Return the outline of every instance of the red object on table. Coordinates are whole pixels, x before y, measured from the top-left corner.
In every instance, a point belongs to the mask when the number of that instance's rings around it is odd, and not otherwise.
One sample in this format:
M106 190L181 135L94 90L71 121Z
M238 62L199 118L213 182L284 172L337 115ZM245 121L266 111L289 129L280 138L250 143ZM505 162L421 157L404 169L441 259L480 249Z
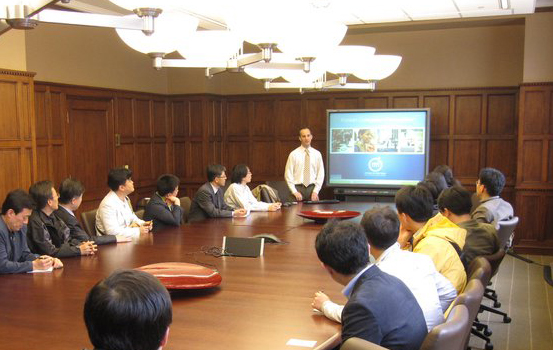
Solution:
M341 220L354 218L361 214L357 211L337 210L315 210L313 211L301 211L296 215L309 219L314 220L318 223L323 223L330 219L337 219Z
M143 271L151 274L160 280L163 285L169 290L180 289L204 289L216 287L221 283L222 278L218 271L200 265L187 263L175 262L166 262L147 265L137 268L137 270Z

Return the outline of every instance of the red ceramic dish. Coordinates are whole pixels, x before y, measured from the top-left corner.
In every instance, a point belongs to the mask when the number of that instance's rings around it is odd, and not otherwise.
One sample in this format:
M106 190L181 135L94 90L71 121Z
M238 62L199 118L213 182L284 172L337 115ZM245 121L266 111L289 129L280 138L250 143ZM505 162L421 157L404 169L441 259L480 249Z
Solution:
M169 262L165 263L159 263L143 266L136 269L151 274L158 278L165 287L170 290L181 289L204 289L216 287L221 283L222 278L218 271L199 265L187 263L173 262Z
M296 215L309 219L314 220L319 223L323 223L330 219L334 219L335 218L340 220L349 219L359 216L360 212L355 211L337 210L324 210L320 210L308 211L301 211Z

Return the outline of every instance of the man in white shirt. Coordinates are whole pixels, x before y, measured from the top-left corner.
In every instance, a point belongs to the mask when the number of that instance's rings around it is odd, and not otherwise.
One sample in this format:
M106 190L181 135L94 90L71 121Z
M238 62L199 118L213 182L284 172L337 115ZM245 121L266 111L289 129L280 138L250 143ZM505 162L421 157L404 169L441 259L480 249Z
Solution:
M324 178L324 167L321 153L317 150L311 147L312 135L309 128L301 128L299 136L301 146L292 151L289 156L285 168L285 180L292 194L290 198L291 201L311 200L315 201L319 200L318 194L322 186Z
M148 233L152 228L152 223L143 221L137 217L132 209L128 195L134 192L134 184L132 180L132 171L124 168L111 169L108 175L108 185L111 190L104 198L100 204L96 214L96 231L98 235L119 235L134 238L144 233Z
M370 252L376 260L376 265L383 271L400 279L414 295L423 312L428 331L437 325L444 322L444 313L457 295L453 284L437 271L430 257L424 255L401 250L397 241L399 230L399 219L396 213L388 207L377 207L365 213L361 223L370 244ZM312 306L322 311L330 319L340 322L343 307L334 303L322 292L316 292Z

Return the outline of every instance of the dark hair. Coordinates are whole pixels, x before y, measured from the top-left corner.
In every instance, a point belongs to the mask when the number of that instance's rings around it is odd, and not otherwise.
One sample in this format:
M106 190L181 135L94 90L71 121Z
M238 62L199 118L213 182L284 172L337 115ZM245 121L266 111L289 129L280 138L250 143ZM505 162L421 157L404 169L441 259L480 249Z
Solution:
M311 131L309 127L305 126L303 127L301 127L298 132L298 135L301 136L301 131L306 129L310 131L311 134Z
M395 202L398 213L404 213L410 216L411 219L417 222L426 222L432 217L433 209L433 202L431 193L425 188L421 186L405 186L396 193Z
M436 187L434 183L427 180L424 180L419 182L416 186L419 187L424 187L431 194L433 201L434 204L437 203L437 198L439 197L440 193Z
M119 188L119 186L125 185L127 180L131 179L132 175L132 170L125 168L114 168L109 171L108 175L108 179L107 183L109 188L113 191L117 191Z
M61 182L58 189L60 197L59 198L60 203L65 204L70 203L72 199L80 196L84 193L85 189L83 185L80 181L69 178L67 178Z
M12 209L15 214L19 214L24 209L33 209L33 200L30 195L21 189L15 189L17 190L10 191L7 195L2 205L2 210L1 214L6 216L8 210Z
M234 166L232 171L231 182L234 183L238 183L238 184L242 182L242 179L246 177L248 172L248 166L244 164L239 164Z
M135 270L121 270L113 273L108 277L96 284L87 295L84 306L84 318L90 339L95 348L106 350L116 349L149 350L154 350L158 349L172 320L172 306L169 294L165 287L154 276L144 272Z
M222 175L222 173L226 171L226 169L223 165L217 164L212 164L207 166L207 178L209 182L210 182L214 181L216 177L218 177Z
M42 210L48 204L48 200L53 199L52 194L52 189L54 186L52 182L48 180L43 180L45 181L40 181L33 184L29 189L29 193L32 197L35 204L35 210Z
M331 220L325 225L316 237L315 246L319 260L333 269L340 274L349 275L356 273L367 265L369 260L367 239L361 227L357 224L352 222Z
M470 214L472 205L472 194L461 186L454 186L447 189L442 192L438 199L438 207L441 213L446 209L450 210L453 214L458 215Z
M180 179L176 176L172 174L165 174L160 176L157 180L156 189L158 193L160 196L164 196L168 194L173 192L178 187L180 183Z
M439 173L441 173L444 177L449 188L455 185L455 179L453 175L452 169L447 165L437 165L432 172Z
M434 172L429 172L425 177L424 181L432 183L435 187L437 192L435 198L433 193L433 195L435 203L437 199L441 192L447 188L448 188L448 185L445 178L442 173Z
M479 182L483 185L490 196L499 196L503 189L505 184L505 176L499 170L492 168L483 168L479 174Z
M367 237L369 244L379 249L386 249L396 243L399 235L400 222L397 213L388 206L377 206L372 209L365 212L361 221L361 225L363 228Z

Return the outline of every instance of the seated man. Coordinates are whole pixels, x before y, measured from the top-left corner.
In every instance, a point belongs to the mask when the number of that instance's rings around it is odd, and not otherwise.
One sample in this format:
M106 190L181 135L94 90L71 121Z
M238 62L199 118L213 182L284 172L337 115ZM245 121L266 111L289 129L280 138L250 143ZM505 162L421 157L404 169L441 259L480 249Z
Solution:
M466 273L460 258L461 251L465 243L466 231L439 214L432 219L433 201L432 196L426 188L418 186L405 186L396 193L395 202L401 224L400 234L398 240L403 249L412 249L413 252L425 254L431 257L437 270L451 282L459 293L464 289L466 282Z
M28 247L26 238L27 224L32 211L33 203L32 199L25 191L18 189L8 193L2 205L2 209L0 219L0 273L21 273L36 270L46 270L53 266L55 268L61 268L63 265L60 260L46 255L41 256L31 253Z
M455 288L446 278L437 271L431 259L425 255L401 250L397 241L400 223L397 214L388 207L377 207L364 213L361 223L368 240L371 255L376 259L375 263L382 271L398 278L405 283L415 297L423 312L428 331L432 330L435 326L444 322L444 313L457 295ZM343 307L331 302L323 292L317 292L314 300L315 308L321 310L329 318L340 322Z
M169 327L172 321L172 305L169 293L156 277L144 272L133 270L118 270L98 283L91 289L86 298L84 306L84 318L90 340L95 349L110 350L130 349L157 350L166 345L169 333Z
M116 168L110 170L108 174L108 186L111 190L102 200L96 214L96 231L98 235L119 235L132 238L151 231L151 222L146 222L138 218L133 211L128 195L134 192L134 184L132 180L132 171L125 168Z
M427 333L427 329L423 313L411 291L397 278L381 271L377 266L369 263L368 244L365 234L359 225L351 222L343 222L331 221L325 225L317 236L315 244L317 254L324 267L335 281L345 286L343 293L349 299L342 312L342 342L352 337L357 337L390 349L419 349Z
M491 224L481 223L471 218L470 212L471 206L471 193L465 189L459 186L455 186L443 191L438 200L439 209L443 216L467 231L467 234L461 258L465 266L469 266L470 262L475 258L482 255L490 255L495 253L499 250L500 246L495 227Z
M182 222L182 209L180 205L180 200L177 196L179 189L180 179L174 175L166 174L160 176L157 181L157 191L151 198L145 208L144 219L153 221L153 231L158 231L166 227L180 226Z
M192 202L190 210L189 219L190 222L200 221L208 218L244 216L248 213L245 209L233 209L224 202L223 189L227 177L225 173L226 170L224 166L216 164L212 164L207 167L207 174L208 182L201 186L196 193Z
M81 242L71 237L69 229L65 223L52 213L59 208L58 199L58 195L51 181L41 181L34 184L30 187L29 192L35 203L35 209L30 216L27 237L28 244L31 251L38 254L44 254L56 257L66 257L84 255L92 255L96 250L96 246L92 241Z
M82 242L91 241L95 244L100 245L118 242L127 242L131 240L124 236L103 236L89 235L83 228L75 216L74 212L78 209L82 202L83 196L85 189L80 181L69 178L63 180L59 187L59 208L53 213L69 227L71 239L72 238Z
M471 215L472 219L482 223L489 223L498 228L498 222L504 220L508 220L512 218L514 214L512 205L499 197L505 185L505 177L499 170L492 168L483 168L480 172L478 181L476 183L476 195L479 199L479 203Z

